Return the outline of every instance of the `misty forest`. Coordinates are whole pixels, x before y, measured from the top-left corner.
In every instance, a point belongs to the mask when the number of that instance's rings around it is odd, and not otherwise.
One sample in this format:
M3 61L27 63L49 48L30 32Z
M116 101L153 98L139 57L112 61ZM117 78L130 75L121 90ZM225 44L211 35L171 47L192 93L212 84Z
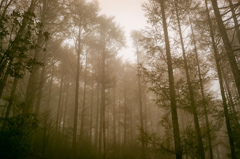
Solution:
M7 159L229 159L240 159L240 5L240 0L147 0L142 3L142 9L146 18L146 26L127 33L115 17L101 13L98 0L0 0L0 159ZM119 52L126 47L131 47L135 60L131 62L119 56Z

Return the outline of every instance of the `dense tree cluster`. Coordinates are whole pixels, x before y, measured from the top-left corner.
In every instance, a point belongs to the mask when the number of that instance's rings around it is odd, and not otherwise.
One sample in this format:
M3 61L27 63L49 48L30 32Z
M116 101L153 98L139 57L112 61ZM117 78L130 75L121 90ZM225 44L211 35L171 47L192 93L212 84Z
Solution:
M117 24L117 19L100 14L99 6L97 1L76 0L1 0L0 5L0 152L0 158L12 159L21 158L71 158L92 159L96 158L127 159L183 158L220 159L231 158L235 159L240 158L239 116L240 98L240 65L239 61L240 35L239 23L240 3L236 0L147 0L142 6L148 20L145 29L132 31L131 35L136 57L136 63L129 63L119 58L118 53L126 44L123 28Z

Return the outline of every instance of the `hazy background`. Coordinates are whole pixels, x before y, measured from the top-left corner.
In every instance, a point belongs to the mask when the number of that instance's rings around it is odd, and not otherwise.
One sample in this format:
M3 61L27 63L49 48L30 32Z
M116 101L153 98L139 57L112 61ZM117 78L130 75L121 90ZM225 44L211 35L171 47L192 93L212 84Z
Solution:
M146 19L144 15L144 13L141 6L143 2L146 2L146 0L98 0L99 2L100 9L102 14L106 14L108 16L114 16L117 23L124 28L126 34L127 40L127 47L121 50L121 51L119 56L123 57L123 59L131 62L135 61L134 52L135 51L131 48L132 42L130 36L131 30L139 30L145 27L146 25Z

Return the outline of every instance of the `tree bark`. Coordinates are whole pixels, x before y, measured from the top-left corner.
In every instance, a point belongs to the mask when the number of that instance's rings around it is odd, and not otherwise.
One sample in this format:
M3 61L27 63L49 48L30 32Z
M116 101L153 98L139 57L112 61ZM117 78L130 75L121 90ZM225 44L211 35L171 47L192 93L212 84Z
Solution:
M197 51L196 41L191 20L190 21L192 36L192 38L194 46L194 50L197 63L198 73L199 80L201 93L202 97L204 112L205 120L207 128L207 133L209 149L209 153L210 159L213 159L213 155L212 146L210 130L208 115L207 106L205 95L203 83L201 71L199 62L198 49Z
M176 105L176 99L174 81L173 70L172 65L172 61L171 56L169 39L167 26L165 14L165 0L159 0L159 1L161 8L162 19L164 32L165 42L166 47L167 63L168 67L169 85L169 90L171 106L171 113L172 117L173 129L174 143L176 155L176 159L182 159L182 148L181 144L180 137L179 127L177 110Z
M78 102L79 96L79 86L80 70L80 62L81 46L81 29L80 29L81 27L79 26L79 31L78 42L77 59L77 66L76 81L75 98L75 103L74 114L73 131L72 148L72 159L75 159L76 157L76 146L77 130L77 126L78 114L78 110L79 100Z
M175 5L177 20L178 26L181 45L183 57L185 70L186 74L188 89L190 97L190 100L192 112L193 113L195 129L198 143L198 152L201 159L205 159L205 155L204 150L201 133L199 122L198 118L196 105L195 103L194 94L190 77L189 71L185 49L183 41L182 33L179 16L178 7L178 0L175 0Z
M226 100L223 84L223 80L221 72L221 70L218 58L218 52L217 47L215 43L214 34L212 25L209 13L209 10L207 4L207 0L205 0L206 10L207 10L208 22L209 27L210 31L211 41L212 39L212 45L214 52L214 54L216 65L219 81L219 83L221 94L223 104L225 120L228 133L228 137L231 151L231 155L233 159L236 159L235 146L233 140L232 130L230 124L230 120L229 116L228 107ZM211 1L213 2L211 3L215 3L216 6L216 2ZM219 11L218 12L219 14Z
M4 130L6 126L7 122L7 120L9 117L9 116L11 109L12 106L14 101L14 98L17 86L19 79L18 77L15 77L14 80L12 87L9 101L6 112L4 118L4 120L2 126L2 130Z
M106 140L105 125L105 97L106 99L105 94L105 88L106 90L105 83L105 62L106 58L105 57L106 55L105 48L103 48L102 55L102 60L101 58L102 66L101 81L101 106L102 122L102 131L103 135L102 133L103 141L103 159L107 158L106 157Z
M116 152L116 84L114 84L113 89L113 158L115 158Z
M126 85L126 70L127 68L125 64L124 77L124 87L123 85L124 89L124 93L123 91L124 95L124 129L123 140L124 144L123 142L124 148L124 153L127 153L125 152L126 150L126 145L127 147L126 141L127 143L126 139L127 141L126 137L127 139L127 133L126 135L127 131L127 92L126 88L127 90Z
M62 131L64 134L64 131L66 123L66 118L67 112L68 108L67 110L68 106L68 102L69 94L68 96L69 88L69 83L68 85L69 81L69 76L65 77L67 78L66 83L66 97L64 107L63 123Z
M43 66L40 74L40 77L38 90L36 103L35 110L36 115L39 115L41 102L42 99L43 89L45 82L46 82L45 79L46 66L44 66ZM46 52L44 52L44 54L43 61L44 65L46 64Z
M94 81L92 77L91 91L91 97L90 112L90 126L89 133L90 137L89 135L90 139L91 144L92 142L92 132L93 118L93 106L94 98L93 100L94 92Z
M40 70L38 66L33 66L33 69L30 75L28 83L26 92L25 105L24 112L32 112L37 95L37 92L39 88L41 88L40 86L42 84L38 79L39 78L39 74ZM39 34L38 37L37 42L37 46L35 50L34 51L34 59L38 61L39 61L41 56L40 53L42 53L42 49L41 47L43 44L44 40L44 36L41 34ZM46 0L43 0L43 10L40 21L41 21L42 24L45 24L45 15L47 7ZM42 28L40 28L40 32L42 32ZM41 84L39 85L39 82ZM45 52L44 54L46 54Z
M144 129L143 118L143 109L142 94L142 86L140 74L140 70L138 70L138 94L139 106L140 122L141 129ZM146 158L145 149L146 149L145 144L143 138L141 141L142 157L141 155L142 159L145 159ZM137 51L136 49L137 57L137 64L140 65L139 53L138 46L137 47Z
M232 4L232 0L228 0L228 2L230 6L232 14L232 17L235 25L235 29L237 34L238 42L240 45L240 31L238 22L234 7L233 2Z
M225 47L226 52L231 68L234 78L235 82L238 92L238 96L240 96L240 74L236 59L235 60L235 56L231 46L231 44L228 37L225 26L224 26L220 13L219 8L218 10L217 0L211 0L214 11L214 12L217 22L220 33Z
M99 83L97 80L97 88L96 103L96 113L95 128L95 143L94 141L96 150L98 150L99 146L97 145L99 145L98 141L99 131L99 113L100 115L99 108Z
M84 131L85 121L85 108L86 94L87 78L87 61L88 63L87 58L87 52L86 54L86 58L85 63L86 63L85 67L84 76L84 81L83 96L82 106L81 123L80 136L80 140L82 140L82 139L84 135L83 136Z
M46 110L47 109L51 108L50 107L51 98L52 88L53 79L54 71L54 63L52 63L51 76L49 89L48 98Z
M59 94L58 105L56 119L56 126L55 127L56 131L58 131L59 125L60 119L59 121L60 116L60 112L62 100L63 93L62 89L63 91L63 86L64 76L64 72L62 71L61 79L60 88Z
M12 57L9 61L9 63L6 71L2 80L0 80L0 100L2 97L3 91L7 81L13 62L13 61Z
M8 58L9 56L9 61L7 69L4 76L3 80L0 81L1 82L0 89L0 99L1 99L4 87L5 87L11 67L13 63L14 59L13 55L11 55L12 49L13 51L16 46L14 45L10 47L7 52L10 52L10 55L6 55ZM26 27L29 22L29 20L27 16L25 16L22 21L21 27L19 29L17 33L13 43L23 36L24 33L26 29ZM28 9L28 12L34 12L34 11L36 4L36 0L31 0L31 3ZM1 69L5 68L5 64L4 66L1 66ZM8 62L4 63L7 64L7 63ZM1 71L2 73L2 70Z

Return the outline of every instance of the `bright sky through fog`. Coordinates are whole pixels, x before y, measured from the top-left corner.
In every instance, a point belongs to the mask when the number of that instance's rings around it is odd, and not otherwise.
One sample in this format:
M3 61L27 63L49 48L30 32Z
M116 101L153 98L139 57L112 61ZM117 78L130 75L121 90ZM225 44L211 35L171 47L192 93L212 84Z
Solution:
M143 29L146 24L146 18L144 17L144 13L142 9L141 4L147 0L98 0L99 2L100 9L102 14L106 14L108 16L114 16L115 18L116 23L120 25L122 27L124 27L125 35L127 39L126 40L127 45L126 48L122 49L120 52L120 56L125 60L130 61L128 62L133 62L135 61L134 50L131 46L132 46L132 42L130 36L131 31L134 30L138 30Z

